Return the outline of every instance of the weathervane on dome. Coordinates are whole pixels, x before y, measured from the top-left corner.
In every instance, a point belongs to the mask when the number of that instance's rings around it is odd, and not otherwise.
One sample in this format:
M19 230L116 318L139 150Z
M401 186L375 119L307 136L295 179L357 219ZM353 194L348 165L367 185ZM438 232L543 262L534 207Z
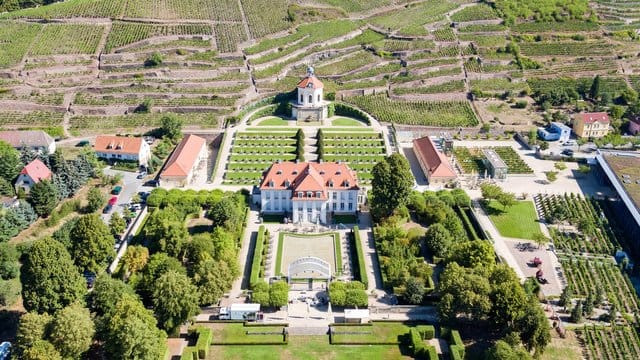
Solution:
M312 66L308 66L307 69L307 76L314 76L314 68Z

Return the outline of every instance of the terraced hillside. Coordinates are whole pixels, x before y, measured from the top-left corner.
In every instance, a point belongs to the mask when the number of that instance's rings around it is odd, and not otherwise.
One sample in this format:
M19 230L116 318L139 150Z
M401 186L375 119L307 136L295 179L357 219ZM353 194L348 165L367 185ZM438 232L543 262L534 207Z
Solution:
M415 126L474 127L483 122L497 122L507 126L532 125L516 119L526 116L536 118L531 106L565 79L588 88L595 74L604 77L605 91L615 98L640 87L637 35L640 2L597 0L585 15L571 14L554 23L535 20L547 15L535 12L531 19L511 18L498 0L495 5L467 0L440 1L436 0L315 1L263 0L148 0L132 1L71 0L42 7L0 14L0 125L6 128L45 127L54 134L69 136L100 132L135 131L156 126L164 113L178 113L191 127L216 128L247 113L242 109L260 99L291 91L309 64L313 64L330 97L362 108L381 121ZM526 109L501 111L495 102L513 102L522 99Z

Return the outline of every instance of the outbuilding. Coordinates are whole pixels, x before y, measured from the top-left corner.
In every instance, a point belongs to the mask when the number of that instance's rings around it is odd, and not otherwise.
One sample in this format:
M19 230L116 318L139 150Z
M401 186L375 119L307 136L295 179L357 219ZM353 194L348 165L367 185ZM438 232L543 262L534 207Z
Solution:
M369 322L370 314L368 309L345 309L344 313L345 315L345 322L348 323L365 323Z

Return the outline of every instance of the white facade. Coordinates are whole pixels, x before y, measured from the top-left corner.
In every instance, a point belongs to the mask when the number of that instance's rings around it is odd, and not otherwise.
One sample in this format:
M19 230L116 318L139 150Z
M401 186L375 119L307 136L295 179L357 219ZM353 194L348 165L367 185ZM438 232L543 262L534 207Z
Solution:
M323 88L314 88L311 83L308 84L312 86L308 86L303 88L298 88L298 95L297 99L298 105L312 107L317 107L323 105Z
M149 145L146 142L142 141L138 153L123 153L116 150L112 152L103 150L104 151L96 151L97 158L110 159L129 161L137 161L141 165L147 165L151 157L151 153Z
M269 190L261 189L261 208L264 213L285 213L290 216L293 222L322 223L326 223L329 214L355 214L358 209L358 195L361 190L343 190L327 191L326 196L322 191L312 192L314 191L298 192L294 198L291 190Z

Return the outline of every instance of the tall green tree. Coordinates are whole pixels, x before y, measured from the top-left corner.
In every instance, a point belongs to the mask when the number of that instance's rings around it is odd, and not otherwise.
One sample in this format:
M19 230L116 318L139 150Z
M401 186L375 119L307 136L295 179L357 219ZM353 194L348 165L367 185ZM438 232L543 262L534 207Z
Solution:
M169 271L158 278L154 286L152 297L155 312L161 327L170 333L174 333L182 323L194 316L199 312L199 296L197 292L197 288L192 284L190 279L186 275L178 273L174 271Z
M601 79L599 75L596 75L593 80L590 88L589 95L592 100L597 100L601 93Z
M288 284L284 281L277 281L272 283L269 290L269 302L271 306L278 307L285 306L288 302L288 294L289 288Z
M427 230L425 234L425 244L434 255L438 257L443 257L447 256L450 247L453 242L451 235L447 229L440 223L437 223L430 226Z
M475 321L480 320L485 320L491 309L492 305L490 297L491 287L486 275L478 271L462 267L455 263L450 263L446 267L440 277L440 281L438 285L438 290L442 295L438 308L441 319L446 323L453 323L460 317Z
M38 341L45 339L49 333L49 328L52 320L52 316L46 313L40 314L33 312L29 312L20 317L16 339L16 351L17 355L23 354L25 350L29 349Z
M0 279L7 280L15 278L19 275L19 266L18 259L19 255L15 247L7 243L0 243Z
M112 235L117 236L115 235L120 235L123 233L127 226L125 221L122 217L119 212L114 212L111 216L109 223L109 228L111 232Z
M161 330L156 327L156 320L151 312L145 308L143 304L135 297L130 295L124 295L117 303L112 312L105 321L106 334L105 339L105 348L110 358L120 359L156 360L164 356L166 349L166 334Z
M11 145L4 141L0 141L0 176L9 182L12 183L15 178L17 177L20 172L23 165L20 158L20 153L15 149Z
M372 171L372 196L371 203L372 215L377 218L384 218L390 216L398 208L407 204L414 183L414 179L408 162L406 158L399 154L392 154L376 164Z
M42 180L31 188L29 195L30 202L38 215L45 217L51 214L51 213L58 203L58 191L52 182L47 180Z
M89 191L87 195L87 202L88 200L87 209L88 212L94 212L98 210L103 206L105 202L105 198L99 188L93 186Z
M127 250L125 254L122 259L127 270L132 273L135 273L143 269L147 263L149 259L149 252L147 248L143 246L137 245L127 246Z
M509 207L513 206L516 202L516 198L514 193L508 192L501 192L503 193L499 194L496 200L502 205L504 210L505 210Z
M423 281L414 277L410 277L407 282L406 285L404 297L406 298L409 303L418 305L422 303L425 292Z
M157 253L152 255L142 272L142 278L137 285L136 290L142 297L145 305L150 306L152 305L152 294L158 278L167 272L174 271L185 274L186 272L180 261L164 253Z
M163 135L173 140L179 139L182 135L182 131L183 121L174 115L166 115L161 118L161 131Z
M73 256L76 263L81 269L97 273L104 270L109 260L115 257L115 250L113 249L114 239L108 227L104 223L98 214L85 215L80 218L71 232L70 236L73 248Z
M62 357L51 342L44 340L37 340L28 348L22 353L22 360L62 360Z
M90 301L92 310L96 312L99 315L110 314L116 307L118 301L126 295L137 299L135 292L129 285L118 279L113 278L106 273L102 273L96 279L93 290L91 293Z
M489 350L488 348L485 358L488 360L531 360L532 358L530 354L524 349L520 346L512 346L507 342L503 340L498 340Z
M65 359L80 359L84 353L88 350L92 342L95 331L94 324L88 309L83 307L76 303L69 306L57 312L52 323L51 330L50 340Z
M198 263L195 267L193 277L194 284L198 287L199 301L200 306L215 304L223 294L231 285L234 278L234 274L225 261L207 260Z
M524 314L527 304L528 298L515 273L510 267L501 264L496 266L490 275L491 291L489 296L492 302L492 308L490 314L490 318L498 328L506 328L513 327L516 323Z
M27 311L45 312L52 313L69 305L81 299L86 291L85 281L78 270L64 246L60 243L50 238L45 238L35 241L27 255L21 271L22 294L24 306Z
M243 219L244 217L243 208L239 206L234 197L226 196L211 207L208 213L208 217L214 222L214 226L221 226L230 231L235 232L242 227Z
M536 356L541 356L545 348L551 340L550 326L542 308L537 299L531 295L523 317L519 321L517 325L521 335L522 342L528 351L534 351Z

